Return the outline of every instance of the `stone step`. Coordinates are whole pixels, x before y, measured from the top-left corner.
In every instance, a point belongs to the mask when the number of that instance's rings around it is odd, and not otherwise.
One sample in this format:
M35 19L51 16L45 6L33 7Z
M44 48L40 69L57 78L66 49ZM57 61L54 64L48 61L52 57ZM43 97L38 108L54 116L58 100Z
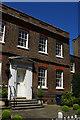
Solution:
M30 100L24 99L14 99L16 100L12 99L14 100L9 100L9 102L27 102L38 101L35 99Z
M15 99L9 101L12 108L14 110L28 109L42 108L43 106L42 107L39 103L38 105L38 101L35 99L30 100L23 98L25 99L18 98L17 99L13 100Z
M15 104L15 107L23 107L34 106L41 106L38 104ZM14 107L14 105L11 106Z
M11 109L16 110L29 109L34 109L39 108L43 108L43 106L31 106L27 107L14 107Z
M14 99L26 99L26 97L17 97Z
M19 101L19 102L10 102L12 106L14 103L17 104L37 104L38 102L37 101L27 102L24 101L24 102Z

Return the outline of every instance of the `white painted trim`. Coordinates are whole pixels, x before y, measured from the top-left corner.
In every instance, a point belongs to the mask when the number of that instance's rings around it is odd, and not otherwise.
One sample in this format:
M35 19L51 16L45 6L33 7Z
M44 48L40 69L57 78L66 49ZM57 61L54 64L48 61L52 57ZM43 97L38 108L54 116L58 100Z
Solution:
M40 36L41 38L46 39L46 41L45 52L43 51L39 51L39 53L48 54L47 51L48 51L48 47L47 40L48 42L47 38L41 35ZM40 39L39 38L39 40L40 40Z
M1 26L3 23L4 27L3 32L2 41L0 41L0 43L6 43L4 42L5 32L5 23L3 22L2 21Z
M38 52L42 54L48 55L48 53L40 51Z
M56 57L63 58L63 47L62 43L61 43L57 41L55 42L59 45L61 45L61 49L60 53L61 51L61 56L57 55L56 56Z
M56 55L56 57L63 59L64 57Z
M28 44L28 31L20 28L19 31L20 32L21 31L22 32L23 30L24 34L27 33L27 39L25 39L26 41L26 47L19 45L17 45L17 47L25 49L28 49L29 51ZM19 36L17 37L20 38ZM17 34L19 35L19 33ZM21 39L23 39L22 37Z
M61 79L62 79L61 83L61 87L56 87L56 89L64 89L63 86L63 70L61 73ZM61 71L60 69L59 71Z
M2 60L0 60L0 75L2 81L1 71L2 73Z
M56 89L65 89L62 87L56 87Z
M70 62L73 63L73 71L69 71L72 73L75 73L75 62Z
M29 50L29 48L17 45L18 48L20 48L24 49Z
M42 89L48 89L48 87L46 87L42 86ZM40 86L37 87L40 88Z
M39 67L45 69L45 86L42 86L42 89L48 89L47 86L47 69L44 67ZM40 86L37 87L40 88Z

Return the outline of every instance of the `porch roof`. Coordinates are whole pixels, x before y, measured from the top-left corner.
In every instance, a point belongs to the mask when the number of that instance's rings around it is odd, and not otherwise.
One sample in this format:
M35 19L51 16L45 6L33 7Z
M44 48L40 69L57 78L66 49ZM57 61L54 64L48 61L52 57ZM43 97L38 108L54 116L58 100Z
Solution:
M32 63L36 63L36 62L27 56L13 56L8 58L11 60L17 60L24 61L28 61Z

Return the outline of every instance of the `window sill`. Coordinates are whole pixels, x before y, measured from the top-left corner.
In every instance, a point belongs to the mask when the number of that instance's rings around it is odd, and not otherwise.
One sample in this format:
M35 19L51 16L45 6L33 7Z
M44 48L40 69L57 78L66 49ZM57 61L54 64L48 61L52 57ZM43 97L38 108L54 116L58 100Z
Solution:
M70 71L72 73L76 73L74 71Z
M41 54L48 55L48 53L40 51L38 52Z
M59 56L56 55L57 58L59 58L63 59L65 57Z
M62 87L56 87L56 90L64 90L64 88Z
M24 50L28 50L30 49L25 47L19 46L17 46L17 48L26 49Z
M0 41L1 44L5 44L5 42L4 41Z
M47 89L49 88L47 87L43 87L42 85L42 89L48 90ZM40 86L37 87L40 88Z

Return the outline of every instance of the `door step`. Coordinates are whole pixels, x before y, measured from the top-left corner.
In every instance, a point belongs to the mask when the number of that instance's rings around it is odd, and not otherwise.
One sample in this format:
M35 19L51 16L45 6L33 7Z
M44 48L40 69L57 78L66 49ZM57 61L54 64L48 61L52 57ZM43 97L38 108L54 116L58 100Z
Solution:
M10 104L12 109L15 110L27 109L31 109L42 108L44 106L37 103L39 102L35 99L29 100L28 100L24 98L23 99L21 98L16 98L14 101L14 99L9 101Z
M14 99L26 99L26 97L17 97Z
M28 109L32 109L43 108L43 106L31 106L29 107L15 107L11 109L16 110Z

